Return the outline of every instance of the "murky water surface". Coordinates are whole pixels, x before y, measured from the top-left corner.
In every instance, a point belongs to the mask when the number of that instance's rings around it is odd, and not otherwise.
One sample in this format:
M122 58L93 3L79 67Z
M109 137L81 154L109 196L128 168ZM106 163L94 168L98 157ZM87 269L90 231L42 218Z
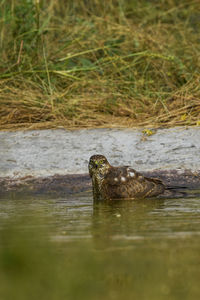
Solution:
M90 194L54 199L37 196L33 197L20 196L13 194L1 198L0 203L0 276L2 285L0 289L1 299L70 299L192 299L200 299L200 197L195 194L189 198L118 202L94 204Z

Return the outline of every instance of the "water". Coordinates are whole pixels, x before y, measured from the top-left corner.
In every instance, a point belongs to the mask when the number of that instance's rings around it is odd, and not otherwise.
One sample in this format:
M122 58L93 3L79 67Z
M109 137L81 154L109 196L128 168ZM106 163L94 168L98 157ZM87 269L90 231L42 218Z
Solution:
M200 299L200 198L196 192L188 198L117 202L93 204L91 194L85 194L56 199L39 196L30 197L12 194L0 198L0 299L124 299Z

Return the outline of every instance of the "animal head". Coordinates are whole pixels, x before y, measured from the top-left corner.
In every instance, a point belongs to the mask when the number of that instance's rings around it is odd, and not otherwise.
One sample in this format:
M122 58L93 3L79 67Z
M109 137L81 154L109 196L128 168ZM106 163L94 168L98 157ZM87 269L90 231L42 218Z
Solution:
M91 177L94 175L104 175L107 171L109 169L110 165L105 156L101 155L94 155L92 156L91 156L88 167L89 169L89 173Z

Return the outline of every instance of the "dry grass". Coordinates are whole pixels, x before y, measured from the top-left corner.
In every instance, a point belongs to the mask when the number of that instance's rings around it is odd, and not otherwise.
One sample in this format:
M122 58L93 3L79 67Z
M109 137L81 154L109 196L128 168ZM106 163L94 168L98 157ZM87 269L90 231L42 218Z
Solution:
M199 41L200 1L180 1L172 0L162 1L110 0L105 2L96 0L78 1L50 0L47 5L44 1L29 1L25 0L7 1L0 0L1 15L0 40L1 51L0 68L0 129L37 128L53 128L61 126L67 128L106 127L165 126L190 125L200 125L200 61L199 56L200 46Z

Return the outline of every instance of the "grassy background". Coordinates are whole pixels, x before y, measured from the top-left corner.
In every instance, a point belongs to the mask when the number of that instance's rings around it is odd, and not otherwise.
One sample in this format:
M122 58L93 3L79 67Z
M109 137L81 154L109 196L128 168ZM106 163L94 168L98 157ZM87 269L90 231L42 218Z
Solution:
M134 0L130 1L126 0L48 0L0 0L0 129L29 128L46 128L63 126L67 128L129 126L162 126L187 125L200 125L200 25L200 0Z

